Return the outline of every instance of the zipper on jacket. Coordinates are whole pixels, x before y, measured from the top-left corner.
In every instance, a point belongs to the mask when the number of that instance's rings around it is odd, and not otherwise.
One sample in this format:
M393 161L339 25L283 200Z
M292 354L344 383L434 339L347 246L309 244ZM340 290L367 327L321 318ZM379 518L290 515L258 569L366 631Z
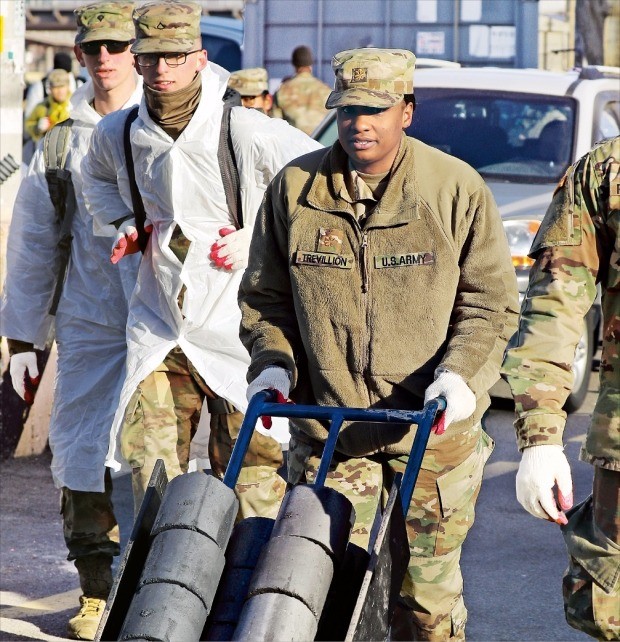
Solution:
M360 254L360 259L362 278L362 292L367 294L369 287L369 278L367 250L368 246L368 236L367 232L363 232L362 237L361 249Z
M372 402L370 393L371 387L371 378L369 373L371 336L370 327L369 277L368 256L368 232L362 232L362 240L360 248L360 264L362 280L362 311L363 315L362 322L362 326L364 329L362 341L362 350L364 354L364 362L362 365L363 378L366 384L366 388L369 406ZM373 448L376 441L371 435L373 443Z

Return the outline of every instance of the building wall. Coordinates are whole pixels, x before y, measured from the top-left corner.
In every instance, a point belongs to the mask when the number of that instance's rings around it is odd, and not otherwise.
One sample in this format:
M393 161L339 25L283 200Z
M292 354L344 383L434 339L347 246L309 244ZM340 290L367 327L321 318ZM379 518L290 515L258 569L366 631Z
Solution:
M598 12L607 13L603 22L603 44L601 61L589 60L587 64L602 64L610 66L620 66L620 49L618 45L620 38L620 2L616 0L539 0L539 68L559 71L571 69L576 64L581 64L581 57L576 49L576 32L581 30L584 38L597 38L594 14ZM575 20L579 13L579 21ZM584 11L585 7L590 11ZM579 51L579 41L577 47Z

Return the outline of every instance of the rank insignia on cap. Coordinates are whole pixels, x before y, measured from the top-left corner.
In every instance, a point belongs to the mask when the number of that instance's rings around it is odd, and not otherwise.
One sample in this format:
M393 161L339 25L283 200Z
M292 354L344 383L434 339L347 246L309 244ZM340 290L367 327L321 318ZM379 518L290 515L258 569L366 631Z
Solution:
M351 83L366 82L368 78L368 68L353 68L351 71Z
M319 228L319 238L317 246L317 251L322 252L326 252L341 255L344 235L343 231L331 228Z

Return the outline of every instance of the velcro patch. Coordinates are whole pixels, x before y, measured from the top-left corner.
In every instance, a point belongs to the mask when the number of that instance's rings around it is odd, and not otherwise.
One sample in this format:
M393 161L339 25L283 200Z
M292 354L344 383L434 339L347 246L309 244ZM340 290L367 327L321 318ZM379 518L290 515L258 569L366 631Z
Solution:
M319 228L319 237L317 251L329 253L341 254L344 235L343 231L331 228Z
M393 255L374 256L374 265L375 269L412 266L431 265L435 263L435 254L432 252L418 252L414 253L410 253Z
M343 269L352 269L354 266L354 259L353 255L341 255L324 252L311 252L299 250L295 253L295 263L298 265L306 265L326 267L333 267Z

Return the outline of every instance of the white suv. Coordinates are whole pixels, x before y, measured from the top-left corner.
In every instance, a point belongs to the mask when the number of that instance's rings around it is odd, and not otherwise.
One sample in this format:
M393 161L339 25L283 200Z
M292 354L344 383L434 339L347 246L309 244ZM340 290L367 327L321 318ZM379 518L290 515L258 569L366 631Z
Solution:
M554 188L568 166L588 151L595 141L620 134L620 68L588 67L563 73L529 69L471 68L449 68L421 69L414 75L414 89L417 106L408 134L466 161L482 175L492 191L503 219L521 294L526 291L530 261L527 255L532 241L551 199ZM582 339L577 349L573 369L575 377L574 387L565 407L571 413L581 406L587 391L593 356L599 337L599 306L595 305L587 318ZM330 113L315 132L313 137L329 146L337 137L335 111ZM500 382L491 392L496 396L510 396L506 385Z

